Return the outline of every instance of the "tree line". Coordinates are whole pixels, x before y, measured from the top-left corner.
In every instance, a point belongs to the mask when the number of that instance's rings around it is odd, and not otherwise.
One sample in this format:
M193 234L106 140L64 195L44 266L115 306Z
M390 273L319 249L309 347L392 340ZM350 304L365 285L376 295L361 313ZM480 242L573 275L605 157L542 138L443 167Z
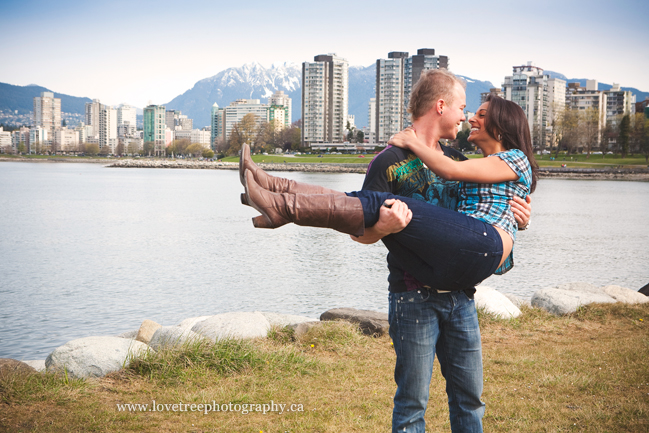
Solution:
M294 122L289 128L278 128L276 124L264 121L260 123L258 116L252 113L247 113L242 120L234 125L227 140L221 139L217 139L215 145L218 155L238 155L243 144L248 143L254 153L261 152L274 153L276 148L280 148L284 151L297 150L300 148L301 140L301 120Z

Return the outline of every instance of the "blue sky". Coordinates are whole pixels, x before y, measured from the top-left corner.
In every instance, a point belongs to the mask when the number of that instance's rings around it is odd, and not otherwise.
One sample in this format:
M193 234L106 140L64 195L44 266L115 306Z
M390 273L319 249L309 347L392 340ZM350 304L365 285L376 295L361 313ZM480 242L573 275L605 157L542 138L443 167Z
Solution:
M340 1L316 2L286 0L281 2L243 1L123 1L97 2L70 0L0 0L0 39L5 47L0 67L0 81L16 85L39 84L61 93L100 99L109 104L129 103L141 107L151 102L162 105L190 88L196 81L214 75L224 69L256 61L267 67L276 62L304 62L318 54L334 52L348 59L350 65L370 65L390 51L415 51L419 48L435 48L437 53L449 56L451 71L500 86L513 67L531 61L545 69L560 72L570 78L588 78L649 91L649 25L649 4L646 0L592 1L576 0L529 2L504 0L451 2L447 1Z

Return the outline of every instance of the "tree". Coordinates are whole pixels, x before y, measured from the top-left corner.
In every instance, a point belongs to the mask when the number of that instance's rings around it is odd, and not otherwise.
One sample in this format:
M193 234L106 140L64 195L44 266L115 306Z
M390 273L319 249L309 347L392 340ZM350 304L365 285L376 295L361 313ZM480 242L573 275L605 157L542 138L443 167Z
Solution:
M252 113L247 113L242 119L239 123L239 132L241 136L242 143L246 143L250 144L254 143L255 138L257 134L257 118L259 117Z
M555 146L558 148L562 133L561 120L564 114L565 108L565 104L553 102L551 104L551 111L550 126L549 124L551 130L550 135L550 152Z
M128 144L128 153L132 155L139 153L139 147L137 143L138 142L132 141Z
M627 155L629 148L629 142L631 125L630 122L630 116L627 114L623 116L623 117L620 123L619 130L619 144L622 157L625 158Z
M558 154L561 148L565 148L567 151L567 155L571 154L578 141L578 137L579 115L577 110L569 109L565 109L560 119L560 126L562 133L560 141L556 151L555 158L558 157Z
M364 143L364 132L361 130L357 130L356 135L356 142L359 143Z
M457 144L460 151L465 151L472 150L473 148L472 144L468 141L468 137L470 134L470 130L463 130L457 133Z
M183 139L175 140L171 143L174 145L175 153L179 155L186 155L188 154L187 149L190 145L191 143L190 139L184 138Z
M124 154L125 148L123 141L120 138L116 147L115 153L120 156Z
M202 156L203 158L210 159L214 157L214 151L210 149L206 148L204 148L202 152Z
M19 145L18 146L18 152L22 154L22 153L26 152L26 146L24 142L25 141L20 141Z
M85 147L84 150L85 154L90 156L94 156L98 154L100 150L98 144L94 143L86 143L84 147Z
M641 153L645 156L646 163L648 163L649 165L649 120L645 120L644 129L644 133L643 140L641 144L641 150L640 148Z
M239 131L239 125L235 124L233 127L228 140L228 144L226 154L229 155L238 155L241 150L242 146L244 143L243 138Z
M100 155L104 156L108 156L110 153L110 146L106 145L104 145L100 150Z
M186 152L190 155L194 157L197 157L202 154L203 150L205 149L203 145L199 143L192 143L187 147Z
M581 142L586 150L587 154L586 158L589 158L592 150L593 144L597 146L599 145L599 111L593 108L589 108L580 113L579 123L580 127L579 133Z
M630 151L632 155L637 152L637 153L641 153L642 145L646 132L645 127L646 119L643 113L637 113L632 116L632 121L631 140L631 144Z
M151 156L151 155L155 150L155 143L152 141L146 141L148 142L144 142L143 149L143 151L144 155Z

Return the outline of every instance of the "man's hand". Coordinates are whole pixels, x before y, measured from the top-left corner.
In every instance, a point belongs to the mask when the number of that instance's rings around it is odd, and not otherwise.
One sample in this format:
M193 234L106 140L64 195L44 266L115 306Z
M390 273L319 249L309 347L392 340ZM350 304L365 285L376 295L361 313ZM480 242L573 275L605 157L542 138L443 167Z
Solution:
M529 224L531 217L531 199L529 194L525 200L515 195L513 199L509 202L516 221L518 225L519 230L525 230Z
M400 232L408 225L412 218L412 212L405 203L395 199L389 199L383 203L392 207L381 206L379 219L374 226L366 229L364 235L359 237L351 236L354 241L365 244L371 244L390 234Z

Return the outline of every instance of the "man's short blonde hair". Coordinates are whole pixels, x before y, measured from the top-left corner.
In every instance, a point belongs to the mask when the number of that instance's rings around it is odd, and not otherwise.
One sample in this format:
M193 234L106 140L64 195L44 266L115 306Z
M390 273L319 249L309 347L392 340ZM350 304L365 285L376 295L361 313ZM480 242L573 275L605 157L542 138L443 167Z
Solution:
M436 103L439 99L443 99L448 105L453 102L454 95L453 90L455 85L458 84L464 89L466 88L466 83L451 72L446 69L436 69L423 72L414 87L411 94L408 111L412 116L413 121L418 119L425 115Z

